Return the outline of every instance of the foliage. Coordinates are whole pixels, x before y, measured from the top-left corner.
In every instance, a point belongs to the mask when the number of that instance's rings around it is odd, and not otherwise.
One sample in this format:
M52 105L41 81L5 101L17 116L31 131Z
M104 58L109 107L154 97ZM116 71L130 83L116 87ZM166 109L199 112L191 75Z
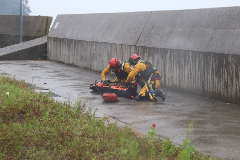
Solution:
M20 0L0 0L0 15L20 15ZM29 15L29 13L31 13L30 7L28 5L28 0L22 0L22 10L23 10L22 14L25 15Z
M118 127L117 123L109 123L108 118L96 119L93 112L84 110L83 105L80 100L73 107L68 103L63 103L55 102L53 98L43 93L37 94L22 81L13 80L7 77L0 76L0 159L125 159L180 159L191 151L188 140L182 149L172 144L168 139L163 142L159 142L154 130L155 126L150 129L149 136L143 137L136 136L128 127L122 128ZM195 151L194 158L190 155L191 159L209 159L209 156L198 154Z

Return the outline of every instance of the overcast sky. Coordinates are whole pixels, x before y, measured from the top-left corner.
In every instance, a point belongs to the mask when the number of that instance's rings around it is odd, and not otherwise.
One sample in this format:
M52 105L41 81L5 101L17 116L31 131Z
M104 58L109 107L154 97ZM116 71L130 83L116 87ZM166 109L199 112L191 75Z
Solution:
M163 10L174 10L191 9L206 8L227 7L236 6L240 6L240 0L29 0L28 6L29 5L32 12L29 14L31 15L52 16L54 20L58 14L75 14L98 13L102 13L123 12L146 11Z

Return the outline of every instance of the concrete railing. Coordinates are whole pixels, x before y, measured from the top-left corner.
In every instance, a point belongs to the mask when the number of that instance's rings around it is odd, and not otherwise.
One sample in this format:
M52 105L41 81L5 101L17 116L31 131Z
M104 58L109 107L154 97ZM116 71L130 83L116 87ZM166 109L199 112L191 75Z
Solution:
M239 28L240 24L239 18L240 12L240 7L231 7L227 8L220 8L191 10L169 11L138 12L126 13L87 14L81 15L58 15L48 36L48 57L49 59L75 65L97 71L102 71L108 64L112 57L127 61L130 56L135 53L139 55L142 59L150 61L161 73L163 77L161 85L162 86L190 93L237 104L240 104L240 47L239 42L240 32Z

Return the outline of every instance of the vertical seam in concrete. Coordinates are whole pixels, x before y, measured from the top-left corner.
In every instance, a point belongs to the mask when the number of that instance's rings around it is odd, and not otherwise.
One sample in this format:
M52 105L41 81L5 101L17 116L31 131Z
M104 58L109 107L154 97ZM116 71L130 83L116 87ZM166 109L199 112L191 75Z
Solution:
M144 25L144 26L140 34L140 36L139 36L135 45L136 46L145 28L146 24L147 24L150 17L152 13L151 11L150 14L145 24Z
M48 17L46 17L46 24L45 31L45 35L43 36L47 35L48 23Z

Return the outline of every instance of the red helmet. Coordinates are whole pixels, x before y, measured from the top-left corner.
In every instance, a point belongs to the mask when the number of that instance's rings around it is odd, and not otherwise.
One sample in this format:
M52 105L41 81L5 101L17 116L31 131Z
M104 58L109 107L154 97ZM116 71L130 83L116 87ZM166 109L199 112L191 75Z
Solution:
M140 57L138 55L134 54L129 58L129 61L130 65L136 65L137 63L140 59Z
M120 64L118 60L116 58L112 58L109 64L111 69L114 69L119 68L119 64Z

